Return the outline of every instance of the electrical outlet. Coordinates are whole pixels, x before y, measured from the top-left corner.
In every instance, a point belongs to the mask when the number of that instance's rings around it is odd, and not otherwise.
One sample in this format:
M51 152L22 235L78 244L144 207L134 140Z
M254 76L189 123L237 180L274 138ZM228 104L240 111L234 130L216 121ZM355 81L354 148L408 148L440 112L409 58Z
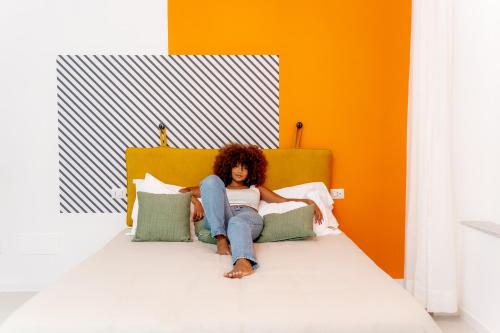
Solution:
M330 189L330 193L332 198L337 200L342 199L344 199L344 189Z
M125 199L127 196L127 189L125 188L113 188L109 191L111 192L111 196L112 198L117 200L120 199Z

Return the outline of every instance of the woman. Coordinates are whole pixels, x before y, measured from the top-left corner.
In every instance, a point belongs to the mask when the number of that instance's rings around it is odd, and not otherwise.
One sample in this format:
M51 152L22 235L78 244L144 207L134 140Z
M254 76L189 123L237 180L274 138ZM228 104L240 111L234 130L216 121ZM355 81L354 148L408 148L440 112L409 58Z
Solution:
M313 201L308 199L290 199L282 197L263 186L267 164L264 154L256 145L229 144L221 148L215 160L214 167L214 174L203 179L199 187L189 187L179 190L183 192L192 192L192 199L195 209L193 218L195 222L205 217L206 226L211 232L217 243L217 253L221 255L232 255L233 269L223 275L229 278L239 278L251 274L258 266L253 249L253 242L260 234L263 228L263 219L257 212L259 201L263 200L270 203L280 203L290 201L298 201L315 206L315 223L321 223L322 215L319 209ZM197 198L202 197L203 206Z

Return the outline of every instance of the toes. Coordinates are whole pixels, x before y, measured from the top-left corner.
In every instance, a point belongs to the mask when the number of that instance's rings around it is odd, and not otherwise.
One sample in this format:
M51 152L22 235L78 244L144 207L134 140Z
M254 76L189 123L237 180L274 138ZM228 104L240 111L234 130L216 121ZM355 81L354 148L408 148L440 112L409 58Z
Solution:
M232 278L242 278L242 277L247 275L251 273L249 272L248 272L240 270L235 270L228 272L224 274L225 277Z

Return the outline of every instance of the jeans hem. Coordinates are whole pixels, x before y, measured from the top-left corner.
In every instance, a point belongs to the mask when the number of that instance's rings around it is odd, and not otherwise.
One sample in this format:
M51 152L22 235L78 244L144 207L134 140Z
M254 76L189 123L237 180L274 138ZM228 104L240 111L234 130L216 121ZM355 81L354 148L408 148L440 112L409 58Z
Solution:
M251 261L252 265L252 267L254 270L258 268L259 266L259 265L253 257L242 256L236 257L238 258L233 259L233 266L234 266L237 260L243 258L248 260Z
M212 236L215 240L216 236L222 235L226 237L227 239L227 234L224 232L215 232L215 234L212 234Z

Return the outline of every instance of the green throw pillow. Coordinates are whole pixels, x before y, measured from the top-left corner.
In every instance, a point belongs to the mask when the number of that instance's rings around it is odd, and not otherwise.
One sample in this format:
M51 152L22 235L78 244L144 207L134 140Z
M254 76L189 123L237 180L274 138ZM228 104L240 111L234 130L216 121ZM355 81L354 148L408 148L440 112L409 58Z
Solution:
M280 214L276 213L272 213L264 216L264 227L262 233L256 241L257 243L291 240L299 240L315 236L313 229L313 225L314 207L311 205L299 208Z
M202 220L195 222L195 233L199 240L203 242L212 244L216 244L216 239L211 236L211 234L210 230L205 227L205 219L202 219Z
M300 240L315 236L313 229L314 206L310 205L279 214L275 213L269 214L264 216L264 225L262 233L255 241L260 243L289 240ZM211 232L205 226L205 220L204 219L195 223L195 232L199 240L206 243L216 244L216 240L211 236Z
M132 241L191 241L190 236L190 205L192 193L191 192L175 194L157 194L142 192L137 192L139 208L136 233Z

